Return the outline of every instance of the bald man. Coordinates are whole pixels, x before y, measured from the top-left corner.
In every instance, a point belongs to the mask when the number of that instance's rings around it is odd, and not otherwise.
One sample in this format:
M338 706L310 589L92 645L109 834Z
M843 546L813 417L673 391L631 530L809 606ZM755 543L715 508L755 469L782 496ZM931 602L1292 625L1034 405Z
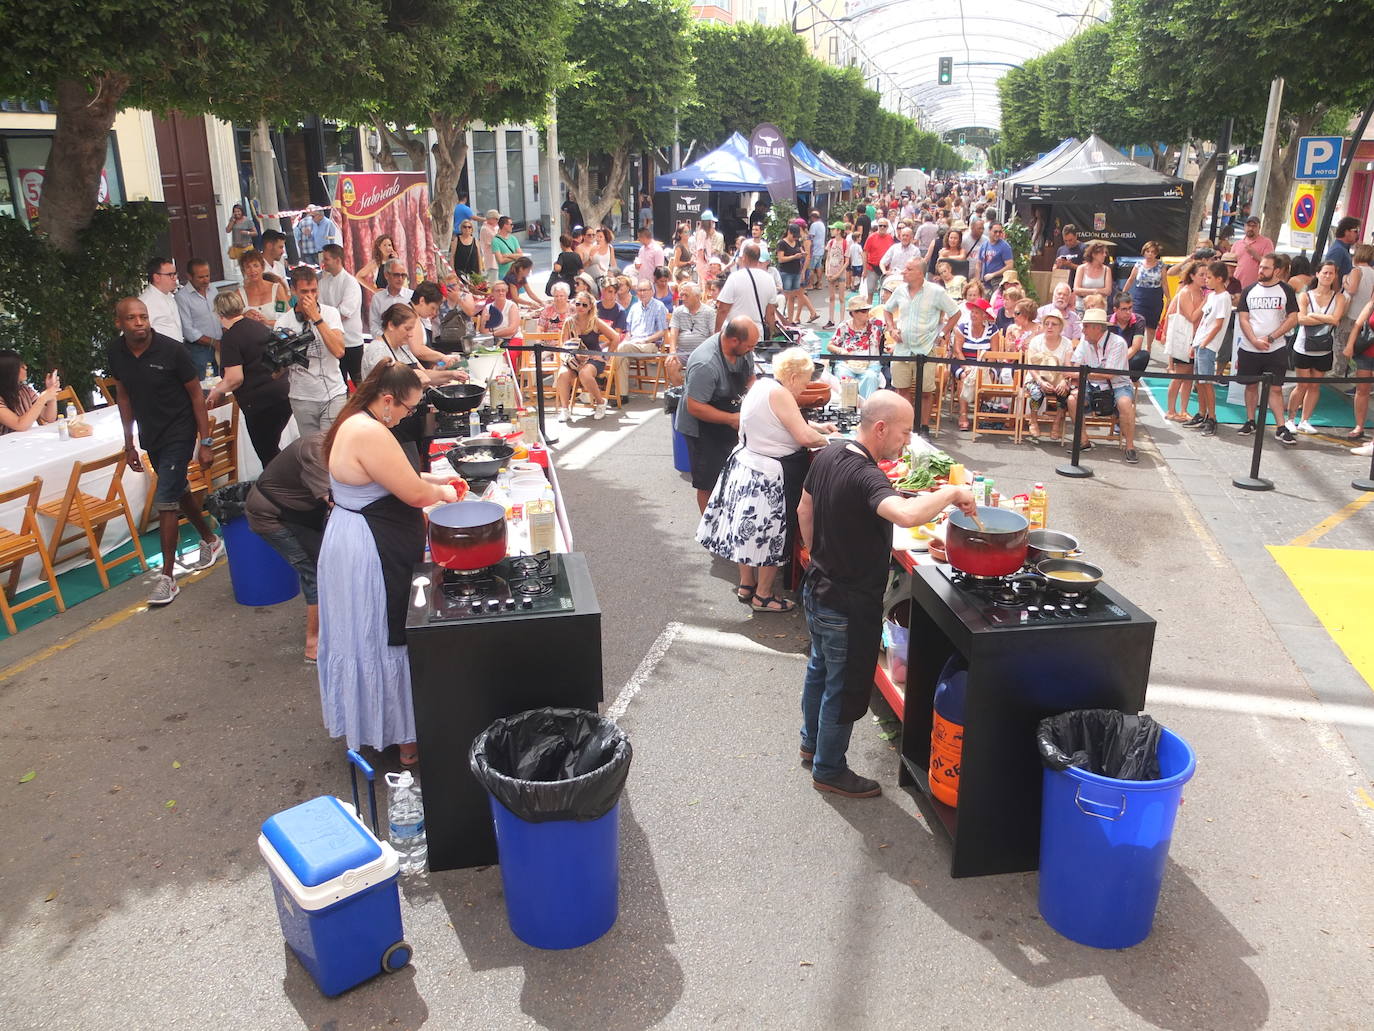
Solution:
M138 446L146 451L157 478L155 505L159 515L162 567L154 574L149 606L166 606L180 593L174 578L179 515L183 513L202 539L197 557L185 567L192 569L208 568L224 553L223 541L211 532L188 489L188 465L193 458L207 471L213 462L209 421L197 370L183 343L153 331L147 307L139 298L126 297L116 305L115 324L119 332L106 346L106 368L115 380L128 466L137 473L143 471ZM138 427L139 445L134 442L134 426Z
M880 644L883 598L892 543L892 524L908 528L930 521L950 503L971 514L975 509L972 493L964 487L947 487L932 493L906 499L894 489L876 462L897 458L908 441L914 413L913 404L893 390L875 391L864 403L855 441L833 443L816 456L808 473L798 511L800 535L812 558L803 583L803 599L810 635L810 653L803 686L800 754L803 765L811 766L814 789L856 799L881 795L880 784L849 769L845 758L854 722L867 711Z
M692 485L696 488L699 511L703 512L725 463L738 443L739 412L742 400L755 378L753 352L760 338L759 326L750 317L738 316L726 322L721 331L703 341L692 353L686 364L684 398L677 411L676 428L686 438L691 459Z

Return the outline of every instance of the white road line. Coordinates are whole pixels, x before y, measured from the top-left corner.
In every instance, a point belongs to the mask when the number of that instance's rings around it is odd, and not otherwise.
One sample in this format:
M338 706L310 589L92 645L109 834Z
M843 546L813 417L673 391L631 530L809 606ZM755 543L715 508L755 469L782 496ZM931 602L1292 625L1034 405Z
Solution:
M1161 704L1253 715L1263 717L1300 720L1316 725L1336 725L1374 727L1374 707L1293 699L1274 698L1263 695L1161 684L1150 684L1147 690L1147 704Z
M616 723L624 714L630 703L653 674L659 664L666 655L674 640L683 631L683 624L674 621L668 623L653 644L606 712L604 717Z

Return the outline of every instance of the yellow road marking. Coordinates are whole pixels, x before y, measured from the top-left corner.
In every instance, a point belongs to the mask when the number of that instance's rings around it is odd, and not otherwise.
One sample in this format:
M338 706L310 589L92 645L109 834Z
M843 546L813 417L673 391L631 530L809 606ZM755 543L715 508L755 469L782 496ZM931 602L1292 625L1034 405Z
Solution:
M142 602L108 615L80 629L71 635L0 671L0 683L21 673L100 632L111 629L138 614L147 611L148 605ZM182 579L181 586L199 581L215 570L211 567L191 574Z
M1271 546L1267 549L1356 671L1370 687L1374 687L1374 636L1366 631L1374 609L1369 599L1367 586L1374 578L1374 551L1290 546Z
M1365 493L1290 542L1289 547L1307 547L1351 517L1364 507L1374 501L1374 493Z
M1356 787L1356 793L1361 802L1370 808L1374 810L1374 799L1363 787Z

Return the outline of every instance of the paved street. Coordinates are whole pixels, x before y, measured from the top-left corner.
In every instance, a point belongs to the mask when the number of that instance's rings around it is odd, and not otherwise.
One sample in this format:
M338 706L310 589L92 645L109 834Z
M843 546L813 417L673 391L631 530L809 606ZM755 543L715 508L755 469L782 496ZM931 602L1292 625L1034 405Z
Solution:
M1194 744L1200 761L1180 814L1155 931L1143 946L1103 953L1065 941L1037 916L1034 874L950 880L947 849L895 783L896 753L867 719L858 726L851 761L884 782L882 799L855 802L819 796L794 758L804 627L798 616L751 616L730 597L731 574L696 547L693 495L672 467L667 419L642 400L621 415L575 424L560 443L561 471L579 549L588 554L605 614L606 690L636 748L622 816L622 916L606 938L581 950L551 954L524 947L506 928L497 869L445 872L404 888L405 933L417 950L414 968L326 1001L283 945L254 836L263 817L318 793L347 793L342 747L323 736L314 671L298 661L298 603L258 611L234 605L224 564L188 585L171 609L140 612L141 585L127 584L0 645L0 750L4 755L1 946L6 971L0 1002L13 1028L703 1028L1064 1026L1074 1028L1366 1028L1373 1005L1374 899L1358 888L1374 874L1374 803L1368 754L1354 754L1374 723L1374 700L1261 547L1287 541L1350 502L1348 455L1267 454L1276 493L1242 495L1217 476L1238 466L1239 442L1192 440L1148 409L1141 465L1126 467L1111 447L1093 451L1094 479L1069 482L1050 473L1059 452L944 434L941 445L1010 486L1049 483L1051 523L1079 535L1116 587L1159 620L1147 710ZM1315 546L1370 547L1369 510L1360 510Z

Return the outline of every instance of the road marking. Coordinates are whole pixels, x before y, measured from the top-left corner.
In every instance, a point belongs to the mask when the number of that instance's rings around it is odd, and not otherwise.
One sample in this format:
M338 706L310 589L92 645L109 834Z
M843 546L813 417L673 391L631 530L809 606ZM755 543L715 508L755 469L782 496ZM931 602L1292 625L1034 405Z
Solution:
M0 671L0 682L18 675L61 652L101 632L114 628L134 616L147 611L149 607L146 602L141 602L106 616L78 630L71 635ZM212 573L215 567L189 574L180 581L182 585L193 583Z
M1360 511L1364 507L1374 501L1374 493L1365 493L1290 542L1289 547L1307 547Z
M1332 724L1344 726L1374 727L1374 707L1291 698L1276 698L1264 695L1162 684L1150 684L1147 690L1147 703L1252 715L1269 718L1302 721L1312 724Z
M672 620L662 631L606 712L604 717L613 722L617 722L625 713L630 703L652 676L659 664L666 655L674 640L683 631L683 624Z

